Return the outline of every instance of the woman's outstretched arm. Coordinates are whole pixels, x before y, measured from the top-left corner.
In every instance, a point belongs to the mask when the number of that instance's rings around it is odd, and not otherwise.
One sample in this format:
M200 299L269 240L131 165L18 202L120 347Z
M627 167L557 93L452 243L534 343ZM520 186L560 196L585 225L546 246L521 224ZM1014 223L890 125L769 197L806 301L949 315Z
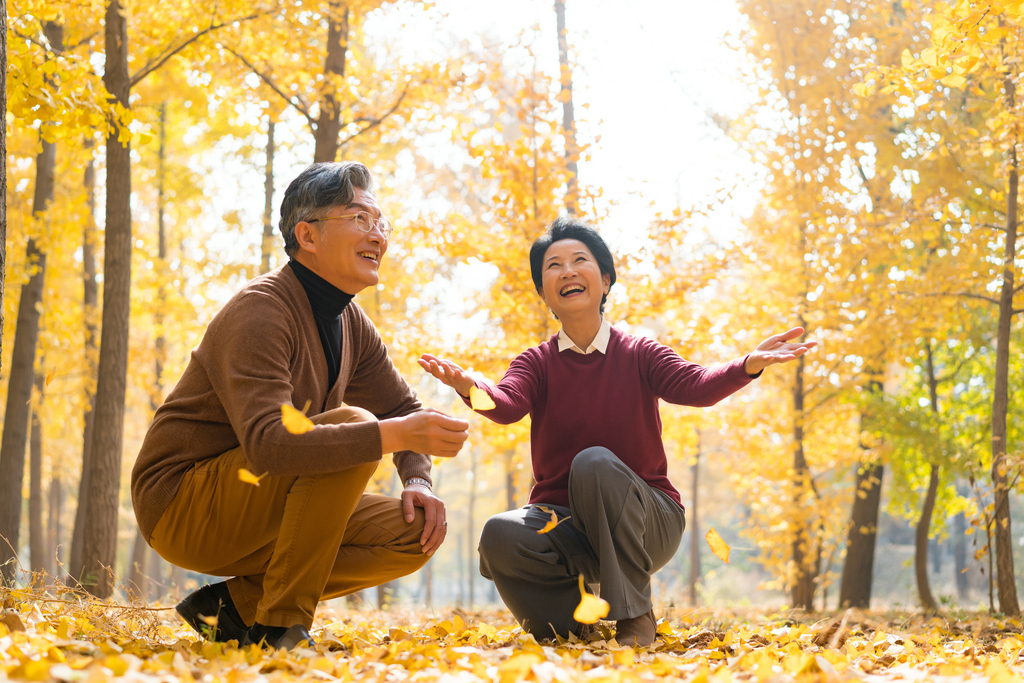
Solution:
M525 360L526 353L514 359L509 369L498 385L474 381L457 363L425 353L418 361L421 367L443 383L455 389L468 405L471 405L471 392L474 387L488 396L495 405L489 409L475 408L476 412L499 424L508 424L519 421L532 410L537 394L538 373L534 365Z

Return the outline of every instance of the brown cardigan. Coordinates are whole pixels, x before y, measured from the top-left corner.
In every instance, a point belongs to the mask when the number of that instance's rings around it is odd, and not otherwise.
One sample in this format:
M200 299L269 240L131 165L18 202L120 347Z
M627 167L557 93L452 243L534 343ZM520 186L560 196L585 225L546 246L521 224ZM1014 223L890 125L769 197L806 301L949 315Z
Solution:
M290 268L284 267L250 281L212 320L200 345L194 350L183 375L155 415L132 471L132 500L139 526L147 540L175 494L184 475L192 465L242 445L252 472L274 476L302 476L333 472L382 459L381 437L377 423L324 425L302 435L289 434L281 422L281 406L286 402L300 409L311 400L310 416L347 404L364 408L381 419L402 416L423 409L415 394L395 368L376 328L354 301L343 310L340 375L332 388L327 386L327 365L308 297ZM394 461L403 481L414 476L430 479L430 458L425 455L406 451L395 454Z

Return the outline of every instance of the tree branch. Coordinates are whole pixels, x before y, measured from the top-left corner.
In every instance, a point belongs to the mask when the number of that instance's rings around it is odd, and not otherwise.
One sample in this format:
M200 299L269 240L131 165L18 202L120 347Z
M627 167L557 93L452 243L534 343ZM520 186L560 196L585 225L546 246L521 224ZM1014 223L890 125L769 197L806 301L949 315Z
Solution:
M375 119L368 119L362 116L351 123L362 121L369 121L369 123L361 129L346 138L339 143L339 147L342 147L355 138L361 135L369 130L378 126L388 117L396 111L408 93L408 86L407 86L392 107L380 117Z
M987 228L998 230L1004 232L1008 231L1007 230L1006 226L1002 226L993 224L981 223L983 224L978 224L978 227L982 227Z
M945 296L972 298L980 299L997 305L1001 302L994 298L969 292L954 292L932 293L918 293L902 291L897 290L899 294L912 297L916 296L931 297L947 297Z
M170 58L203 36L214 31L229 25L245 22L269 14L269 10L253 14L243 18L234 19L227 23L213 24L185 40L176 47L168 47L163 54L148 63L129 79L129 88L133 87L150 74L162 66Z
M264 82L269 87L289 104L294 107L305 116L310 126L315 130L316 126L316 120L311 116L308 104L302 99L300 95L295 95L294 98L289 96L265 73L259 70L255 65L250 62L242 55L227 45L222 45L223 49L232 54Z

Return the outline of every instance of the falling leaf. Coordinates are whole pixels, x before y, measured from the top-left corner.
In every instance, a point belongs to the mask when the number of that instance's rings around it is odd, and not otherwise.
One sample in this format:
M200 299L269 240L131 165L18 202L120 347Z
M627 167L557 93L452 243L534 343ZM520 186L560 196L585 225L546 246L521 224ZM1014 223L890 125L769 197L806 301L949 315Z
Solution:
M218 623L218 619L217 616L210 616L200 615L199 617L203 622L212 627L216 627Z
M470 389L470 401L472 409L479 411L493 410L497 406L488 393L475 386Z
M251 484L258 487L260 480L266 476L266 472L262 475L258 476L254 474L246 468L239 468L238 473L239 478L242 482Z
M298 435L306 433L314 429L314 425L305 414L312 403L308 400L301 412L289 404L282 404L281 408L282 414L282 421L285 427L290 433Z
M546 508L542 508L544 511L549 513L551 517L550 521L545 524L545 526L537 531L538 534L547 534L564 521L571 519L569 515L561 519L560 520L555 512Z
M579 585L581 596L581 600L574 612L573 617L577 622L584 624L592 624L607 616L609 612L610 606L608 602L596 596L587 593L584 586L584 578L581 573L579 576Z
M47 373L45 380L44 387L48 387L56 375L56 368L51 368Z
M705 537L713 553L727 564L729 563L730 546L726 543L713 527L707 532Z

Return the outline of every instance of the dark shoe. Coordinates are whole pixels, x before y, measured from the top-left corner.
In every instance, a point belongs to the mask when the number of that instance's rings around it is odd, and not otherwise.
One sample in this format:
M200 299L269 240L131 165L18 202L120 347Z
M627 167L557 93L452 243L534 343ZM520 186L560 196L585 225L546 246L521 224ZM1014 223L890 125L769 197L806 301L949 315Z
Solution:
M248 629L235 607L225 581L204 586L189 595L176 605L175 609L190 626L203 637L216 642L224 642L235 640L241 643L247 635ZM215 619L215 623L211 624L204 620L203 617Z
M653 643L657 634L657 625L653 610L645 614L631 619L617 620L615 640L621 645L629 646L646 647Z
M296 625L289 627L279 627L262 625L257 622L248 630L243 646L258 644L265 649L285 649L290 650L298 646L310 647L314 644L314 640L305 627L301 625Z

